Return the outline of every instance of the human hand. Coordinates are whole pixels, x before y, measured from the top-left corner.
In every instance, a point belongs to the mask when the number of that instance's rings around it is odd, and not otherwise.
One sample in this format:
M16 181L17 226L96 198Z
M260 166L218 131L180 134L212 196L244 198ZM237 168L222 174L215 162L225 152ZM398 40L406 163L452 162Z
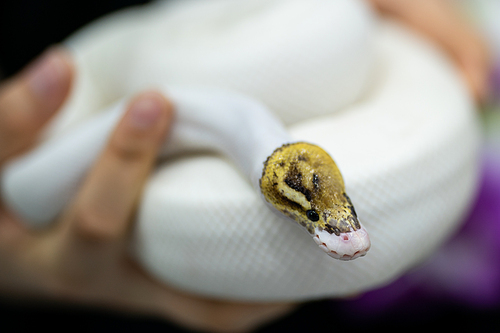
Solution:
M488 82L491 64L486 43L480 35L473 27L460 13L451 1L443 0L369 0L373 5L383 14L399 20L422 33L442 47L454 60L464 76L472 94L478 102L484 102L488 94Z
M154 280L129 258L127 244L135 209L144 183L155 162L156 153L172 123L172 105L158 92L149 91L136 96L112 135L104 151L90 172L74 199L50 229L41 231L28 230L3 204L0 197L0 293L10 297L29 299L38 298L113 308L117 310L154 315L169 319L186 327L214 331L247 331L291 311L295 305L286 303L270 304L238 303L207 299L182 292ZM62 104L70 89L74 71L70 57L63 50L53 50L36 63L12 79L0 85L0 166L13 156L29 148L36 141L38 133Z

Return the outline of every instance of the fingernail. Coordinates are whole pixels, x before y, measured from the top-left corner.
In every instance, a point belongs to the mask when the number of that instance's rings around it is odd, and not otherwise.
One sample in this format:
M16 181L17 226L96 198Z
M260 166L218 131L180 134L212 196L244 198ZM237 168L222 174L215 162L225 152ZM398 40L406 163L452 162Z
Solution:
M28 71L28 82L31 89L40 99L49 99L56 96L63 86L64 82L64 78L67 68L60 54L56 50L51 50L37 60Z
M161 114L164 107L164 103L161 99L162 97L155 94L151 94L139 97L130 107L129 116L130 123L135 127L141 129L145 129L153 127L159 119Z

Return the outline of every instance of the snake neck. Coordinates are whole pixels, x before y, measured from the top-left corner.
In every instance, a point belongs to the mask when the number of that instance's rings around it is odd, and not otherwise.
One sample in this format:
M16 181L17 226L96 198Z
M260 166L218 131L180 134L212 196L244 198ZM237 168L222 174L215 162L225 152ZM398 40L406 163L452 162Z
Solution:
M218 152L229 158L252 184L256 191L260 192L259 180L261 177L263 164L276 148L293 141L281 122L263 105L252 99L242 95L218 89L202 88L204 89L167 87L165 92L174 102L176 109L176 120L171 135L162 150L162 155L172 155L180 152L205 150Z

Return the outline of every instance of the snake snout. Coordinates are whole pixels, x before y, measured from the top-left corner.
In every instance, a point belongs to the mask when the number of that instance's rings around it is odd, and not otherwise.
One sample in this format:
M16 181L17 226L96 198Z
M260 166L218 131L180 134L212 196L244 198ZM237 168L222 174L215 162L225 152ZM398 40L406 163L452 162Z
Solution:
M330 256L336 259L347 261L355 259L366 255L371 245L368 234L365 228L361 226L358 230L352 230L348 232L343 232L338 235L326 232L328 231L316 229L313 238L320 248Z

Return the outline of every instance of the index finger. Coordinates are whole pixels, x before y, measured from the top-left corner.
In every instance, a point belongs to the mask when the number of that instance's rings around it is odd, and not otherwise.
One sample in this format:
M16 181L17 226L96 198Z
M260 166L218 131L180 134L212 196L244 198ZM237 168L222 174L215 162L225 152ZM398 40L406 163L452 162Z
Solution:
M3 83L0 87L0 163L12 155L26 148L36 139L38 132L51 117L60 107L69 93L73 76L73 69L71 61L67 53L61 49L52 49L18 75Z
M107 146L94 166L86 180L71 209L69 222L82 237L107 240L121 238L125 232L146 178L154 164L158 150L163 142L172 119L172 105L159 93L151 91L137 96L131 103L127 111L112 135Z
M158 92L147 92L136 97L115 129L106 147L86 178L75 199L61 216L60 223L53 231L49 247L49 259L55 267L65 277L80 279L90 278L96 274L101 276L103 271L120 262L118 257L122 256L128 230L145 181L153 166L159 149L171 124L172 118L172 105Z

